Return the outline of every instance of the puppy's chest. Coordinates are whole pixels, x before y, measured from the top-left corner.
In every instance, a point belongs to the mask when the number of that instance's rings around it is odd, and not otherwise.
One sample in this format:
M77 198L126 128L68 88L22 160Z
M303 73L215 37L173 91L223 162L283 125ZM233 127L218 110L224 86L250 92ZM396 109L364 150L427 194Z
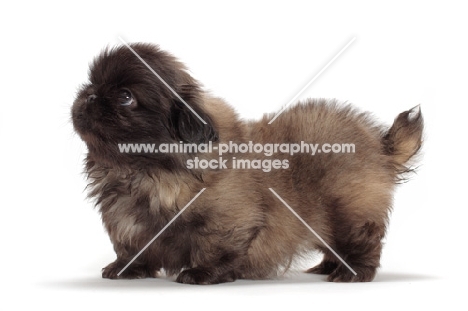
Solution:
M91 189L90 196L96 197L102 214L102 219L113 243L123 243L130 246L138 242L147 235L153 235L155 230L175 214L180 208L179 200L188 193L188 186L178 178L172 175L163 173L153 174L146 172L118 171L117 170L97 170L90 173L91 183Z

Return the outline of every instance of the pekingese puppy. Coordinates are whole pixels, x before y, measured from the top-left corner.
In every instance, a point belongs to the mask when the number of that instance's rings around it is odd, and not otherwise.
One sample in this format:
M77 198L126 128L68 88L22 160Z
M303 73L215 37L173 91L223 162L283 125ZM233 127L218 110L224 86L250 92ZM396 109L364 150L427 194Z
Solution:
M329 275L327 280L337 282L364 282L373 280L378 267L395 185L411 170L411 159L420 149L422 142L423 120L419 107L400 113L390 128L377 124L370 115L332 100L307 100L287 109L270 124L274 114L265 115L260 121L250 122L241 120L233 109L222 100L208 94L177 59L153 45L138 43L104 50L91 65L88 83L82 86L72 107L72 119L75 130L87 145L86 170L89 181L89 196L95 199L118 258L102 270L102 277L111 279L156 277L162 268L169 275L177 275L177 282L192 284L212 284L244 279L269 279L288 268L295 257L311 250L320 250L324 255L323 261L306 272ZM188 145L194 148L186 152L161 152L157 150L126 152L122 148L123 144L163 147ZM354 146L350 152L336 152L341 146ZM211 152L196 150L194 146L210 146ZM292 152L292 144L300 145L303 152ZM269 145L268 152L256 152L260 147ZM250 146L247 153L239 147Z

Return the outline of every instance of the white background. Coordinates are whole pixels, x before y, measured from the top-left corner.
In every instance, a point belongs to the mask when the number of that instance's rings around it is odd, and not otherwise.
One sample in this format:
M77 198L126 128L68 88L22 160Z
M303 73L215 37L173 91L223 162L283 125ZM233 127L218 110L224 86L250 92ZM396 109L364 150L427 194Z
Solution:
M342 2L326 1L327 5L297 1L219 4L214 2L161 2L115 1L103 4L92 1L46 3L37 1L12 5L2 3L0 24L1 42L0 170L1 304L3 310L31 308L124 310L193 308L198 309L226 309L260 307L265 310L275 307L293 309L326 307L337 310L388 309L432 306L455 310L466 308L466 237L466 121L465 116L468 62L466 9L459 3L447 1L443 3L395 1L382 5L371 2ZM268 281L244 281L207 287L182 285L167 279L113 281L100 279L100 269L115 258L97 212L86 199L82 162L86 148L72 129L69 113L78 85L86 81L88 64L105 46L119 44L119 36L130 42L142 41L156 43L181 59L207 88L233 105L244 118L255 118L283 107L353 36L356 41L300 96L335 98L348 101L365 110L372 111L383 123L390 124L398 113L421 103L426 123L426 140L421 168L411 182L399 187L379 274L374 282L363 284L332 284L324 281L324 277L299 274Z

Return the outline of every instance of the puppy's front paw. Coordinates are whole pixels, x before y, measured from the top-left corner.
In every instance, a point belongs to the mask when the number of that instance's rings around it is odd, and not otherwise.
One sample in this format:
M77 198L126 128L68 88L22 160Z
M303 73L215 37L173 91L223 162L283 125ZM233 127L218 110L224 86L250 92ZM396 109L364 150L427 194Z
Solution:
M372 267L353 267L353 268L357 274L355 275L348 269L344 266L340 265L339 267L328 276L327 280L331 282L371 282L374 278L376 274L376 268Z
M151 273L147 267L140 265L131 265L128 267L119 275L120 271L124 268L127 263L124 263L118 260L117 260L102 269L102 277L110 279L140 279L150 277L156 277L157 271Z
M176 279L177 282L187 284L195 284L202 285L215 284L234 281L236 278L234 272L228 272L224 274L220 275L216 275L211 271L206 269L198 268L193 268L182 271Z
M337 263L325 260L323 260L320 264L314 267L307 270L306 272L308 273L326 275L330 274L334 271L335 271L338 265Z

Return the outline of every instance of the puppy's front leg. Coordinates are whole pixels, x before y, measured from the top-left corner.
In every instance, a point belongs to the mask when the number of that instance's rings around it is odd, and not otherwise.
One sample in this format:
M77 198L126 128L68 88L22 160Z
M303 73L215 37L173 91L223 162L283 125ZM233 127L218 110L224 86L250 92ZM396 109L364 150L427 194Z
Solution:
M221 215L212 215L215 213L209 213L199 218L198 224L189 235L191 240L190 263L187 269L183 270L178 276L176 281L180 283L191 284L215 284L234 281L243 276L243 268L247 263L247 255L249 247L256 233L255 228L249 225L245 225L247 222L240 223L238 219ZM217 213L220 209L215 210Z
M116 260L108 265L102 269L102 277L110 279L137 279L148 278L157 276L157 270L149 269L149 266L139 263L133 263L122 272L122 274L118 275L119 272L128 264L129 260L124 260L117 258Z
M117 259L102 269L102 277L110 279L132 279L153 278L157 277L157 274L160 268L157 268L144 262L144 259L138 258L119 275L118 275L126 265L130 262L132 258L128 255L128 251L123 251L124 247L120 246L115 247L117 255Z
M180 283L206 285L211 284L215 284L227 282L231 282L235 281L238 277L238 273L237 268L235 262L236 262L235 255L226 252L215 262L210 265L203 266L199 266L192 268L187 269L181 272L177 278L176 281Z

